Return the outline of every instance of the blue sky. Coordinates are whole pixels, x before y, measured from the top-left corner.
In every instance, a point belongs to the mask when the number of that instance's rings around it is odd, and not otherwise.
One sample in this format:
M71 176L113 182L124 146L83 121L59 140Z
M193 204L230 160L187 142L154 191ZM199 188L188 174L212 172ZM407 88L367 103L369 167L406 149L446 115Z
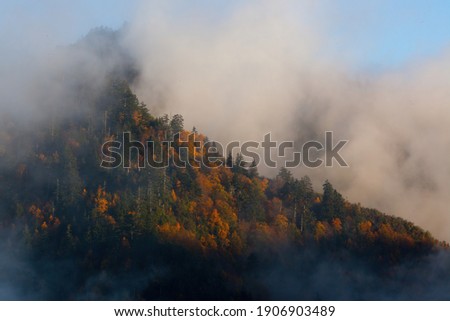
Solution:
M107 26L116 29L123 25L124 22L130 20L135 12L138 1L130 0L118 0L98 1L80 0L76 1L60 0L2 0L0 3L0 26L3 28L8 28L8 22L12 25L20 25L22 19L23 23L33 24L40 24L50 29L56 30L61 28L64 34L59 40L73 41L81 37L89 31L92 27L101 26Z
M388 0L324 0L321 5L327 13L322 17L324 26L330 40L328 49L332 54L341 55L345 52L345 59L351 60L357 68L386 68L400 66L410 61L435 55L450 45L450 1L442 0ZM86 0L70 1L62 0L1 0L0 5L0 32L1 46L20 47L21 26L22 21L29 28L39 30L43 26L42 33L51 30L51 38L48 45L72 43L88 32L94 26L105 26L118 29L126 21L131 21L140 1L133 0L90 1ZM215 2L212 6L221 14L232 2L223 0ZM181 4L184 6L203 2L196 0ZM12 34L16 37L7 37Z
M450 1L442 0L394 0L390 1L384 0L370 1L346 0L344 1L335 1L333 10L335 18L332 28L338 40L334 45L337 50L349 48L358 64L364 65L395 66L415 60L435 55L450 46Z

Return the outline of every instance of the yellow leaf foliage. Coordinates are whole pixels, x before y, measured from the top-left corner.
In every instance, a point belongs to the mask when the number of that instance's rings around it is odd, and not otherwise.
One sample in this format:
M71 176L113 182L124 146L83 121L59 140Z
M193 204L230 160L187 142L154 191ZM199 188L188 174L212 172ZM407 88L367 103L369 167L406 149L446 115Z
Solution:
M326 226L320 221L319 220L316 224L315 230L314 237L316 240L317 241L325 237L327 232Z

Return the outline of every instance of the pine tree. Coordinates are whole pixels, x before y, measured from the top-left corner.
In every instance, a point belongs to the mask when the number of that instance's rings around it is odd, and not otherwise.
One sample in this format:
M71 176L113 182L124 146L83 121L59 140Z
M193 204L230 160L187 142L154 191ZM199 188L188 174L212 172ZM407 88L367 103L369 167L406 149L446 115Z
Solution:
M258 170L257 167L256 161L254 158L253 160L250 166L249 165L248 176L251 178L255 178L259 176Z
M178 114L177 114L173 116L170 122L170 125L172 132L173 135L181 132L184 128L184 120L182 115Z
M322 201L320 214L322 219L330 220L334 218L342 218L344 213L344 200L341 194L336 191L327 179L323 185L323 197Z

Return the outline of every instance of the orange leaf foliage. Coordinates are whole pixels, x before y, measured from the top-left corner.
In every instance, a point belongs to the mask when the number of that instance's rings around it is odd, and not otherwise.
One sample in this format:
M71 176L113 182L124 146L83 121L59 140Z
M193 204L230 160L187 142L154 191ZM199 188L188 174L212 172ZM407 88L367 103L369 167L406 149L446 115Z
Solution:
M335 231L339 233L342 231L342 223L340 219L338 218L334 218L332 221L332 225Z

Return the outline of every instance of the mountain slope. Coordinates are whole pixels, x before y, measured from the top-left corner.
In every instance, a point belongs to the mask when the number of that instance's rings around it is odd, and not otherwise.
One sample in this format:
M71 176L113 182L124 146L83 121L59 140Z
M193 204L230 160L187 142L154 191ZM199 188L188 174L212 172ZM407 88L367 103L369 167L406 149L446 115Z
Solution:
M163 300L226 299L284 299L295 300L384 299L450 299L450 256L448 246L410 222L350 203L326 180L321 192L314 191L309 177L296 179L285 168L274 178L261 177L252 166L243 166L240 155L219 155L210 149L202 148L186 156L179 147L191 136L206 146L212 146L205 135L184 129L182 116L154 116L131 90L130 85L137 73L132 61L117 43L118 33L100 29L66 50L71 53L69 63L54 78L73 76L53 98L36 101L40 112L31 117L15 111L3 112L0 121L0 258L0 299L159 299ZM146 163L148 155L136 148L130 153L130 167L104 168L99 165L106 157L101 145L112 140L122 141L126 132L132 141L154 144L156 161L161 153L167 153L169 167L153 168ZM173 163L180 158L200 165L182 168ZM40 85L43 97L55 88ZM215 166L209 156L214 156L227 166Z

